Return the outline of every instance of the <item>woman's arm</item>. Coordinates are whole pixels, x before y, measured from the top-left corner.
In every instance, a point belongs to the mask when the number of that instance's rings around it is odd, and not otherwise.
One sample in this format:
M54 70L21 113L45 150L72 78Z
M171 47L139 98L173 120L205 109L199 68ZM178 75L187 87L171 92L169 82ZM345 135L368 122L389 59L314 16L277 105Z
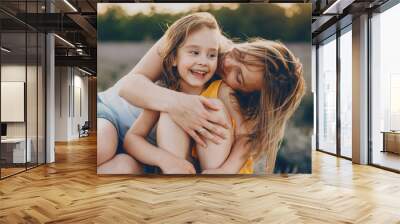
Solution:
M157 111L161 111L169 113L172 119L198 143L204 145L206 144L200 137L198 130L206 130L202 132L203 137L207 138L215 142L215 135L224 138L223 133L223 128L230 125L221 120L216 116L208 112L208 109L217 110L222 109L204 97L195 95L189 95L158 86L153 82L160 79L162 74L162 58L160 54L161 48L164 42L163 36L143 57L138 63L123 79L120 86L119 95L130 103L139 107Z
M239 110L239 106L236 100L232 95L233 92L232 89L223 83L222 84L218 94L219 98L223 101L229 113L236 124L235 131L235 140L232 147L231 151L228 157L222 165L218 169L212 170L207 170L202 173L210 173L233 174L237 174L246 162L248 159L248 153L250 149L249 145L248 145L245 137L239 137L249 133L247 129L243 123L243 117Z
M136 159L145 164L156 166L160 167L163 173L178 173L195 174L195 170L192 164L185 160L177 157L173 155L165 150L159 148L149 143L146 139L146 137L159 118L159 112L147 110L144 110L137 119L128 131L125 137L124 143L124 147L128 153Z
M173 101L179 93L159 86L154 84L154 82L160 79L162 74L162 62L161 51L164 40L164 36L152 46L135 66L123 79L122 84L119 91L119 95L132 104L140 107L157 111L162 111L167 112L169 105L173 103ZM154 94L147 94L149 93L156 93Z

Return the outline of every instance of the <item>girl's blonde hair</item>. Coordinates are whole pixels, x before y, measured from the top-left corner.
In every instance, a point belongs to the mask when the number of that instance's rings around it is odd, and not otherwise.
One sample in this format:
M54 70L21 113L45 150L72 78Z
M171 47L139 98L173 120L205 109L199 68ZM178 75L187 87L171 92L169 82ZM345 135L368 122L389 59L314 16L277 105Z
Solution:
M190 33L191 33L204 27L211 29L216 29L220 33L220 28L214 16L209 13L205 12L198 12L183 17L174 22L168 29L165 33L164 37L165 39L164 47L161 50L161 56L163 60L163 73L162 80L161 84L166 87L175 90L179 90L179 83L180 77L175 66L173 66L174 61L177 56L178 50L183 44Z
M253 65L264 69L263 84L262 90L250 93L243 93L237 92L236 95L240 105L241 111L252 130L246 137L247 137L252 149L251 154L256 161L263 155L267 155L266 173L273 173L278 150L284 134L286 123L298 106L305 92L305 82L303 76L302 64L300 62L284 44L276 41L270 41L258 38L245 43L235 45L232 53L235 59L246 65ZM244 60L245 55L252 55L256 60Z

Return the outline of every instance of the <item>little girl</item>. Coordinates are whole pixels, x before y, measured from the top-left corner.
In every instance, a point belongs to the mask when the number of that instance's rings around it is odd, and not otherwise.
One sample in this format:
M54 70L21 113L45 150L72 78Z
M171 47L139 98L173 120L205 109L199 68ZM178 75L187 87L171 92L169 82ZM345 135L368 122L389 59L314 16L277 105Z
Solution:
M217 67L218 61L219 40L221 35L219 27L214 17L208 13L194 13L178 20L165 32L165 45L161 53L163 61L163 79L160 84L168 88L190 94L203 95L216 98L223 93L227 96L222 99L229 99L229 89L226 85L220 89L221 81L211 81ZM196 172L192 162L192 156L197 157L202 170L217 169L228 158L233 141L233 128L225 129L224 138L217 139L218 144L207 140L206 145L196 145L195 149L191 150L191 142L188 134L173 122L168 114L150 110L144 110L128 131L125 137L124 147L127 152L142 163L147 165L160 167L162 172L168 174L192 174ZM214 103L225 109L213 112L230 123L230 113L233 109L230 102L225 102L229 106L225 108L225 103L215 98ZM157 146L152 145L145 139L157 122ZM141 169L136 171L141 174Z

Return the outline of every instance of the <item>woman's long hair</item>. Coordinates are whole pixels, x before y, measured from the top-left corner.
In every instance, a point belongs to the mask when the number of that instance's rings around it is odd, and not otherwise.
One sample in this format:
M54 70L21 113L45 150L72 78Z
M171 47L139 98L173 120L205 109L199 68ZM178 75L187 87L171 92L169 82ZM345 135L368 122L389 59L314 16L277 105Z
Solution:
M302 64L300 62L284 44L276 41L270 41L258 38L245 43L235 45L232 51L233 57L240 62L246 65L253 65L264 69L263 84L261 91L257 91L250 93L235 92L246 123L251 129L250 133L246 136L251 147L251 156L256 160L260 159L261 155L267 155L266 173L273 173L278 150L284 134L286 123L298 106L305 92L305 82L303 76ZM254 60L244 60L245 54L253 56Z
M214 16L209 13L205 12L198 12L183 17L174 22L167 30L164 35L165 41L164 46L161 50L161 56L163 60L162 67L163 65L163 74L161 82L159 84L168 88L179 91L179 83L180 77L177 70L176 66L172 66L174 62L177 57L178 50L184 43L189 34L204 27L211 29L215 29L220 32L220 28Z

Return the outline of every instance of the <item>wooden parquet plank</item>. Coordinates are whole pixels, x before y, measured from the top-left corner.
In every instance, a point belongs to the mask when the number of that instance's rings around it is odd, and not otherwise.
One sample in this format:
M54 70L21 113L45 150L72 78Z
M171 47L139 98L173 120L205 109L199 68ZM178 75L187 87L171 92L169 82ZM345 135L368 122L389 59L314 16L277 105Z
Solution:
M122 175L114 176L96 174L96 140L94 136L65 144L56 144L56 163L42 166L0 181L0 223L164 223L373 223L400 223L400 175L368 166L356 165L348 161L318 152L313 152L313 175L255 176L238 176L198 177L166 176L138 177Z

